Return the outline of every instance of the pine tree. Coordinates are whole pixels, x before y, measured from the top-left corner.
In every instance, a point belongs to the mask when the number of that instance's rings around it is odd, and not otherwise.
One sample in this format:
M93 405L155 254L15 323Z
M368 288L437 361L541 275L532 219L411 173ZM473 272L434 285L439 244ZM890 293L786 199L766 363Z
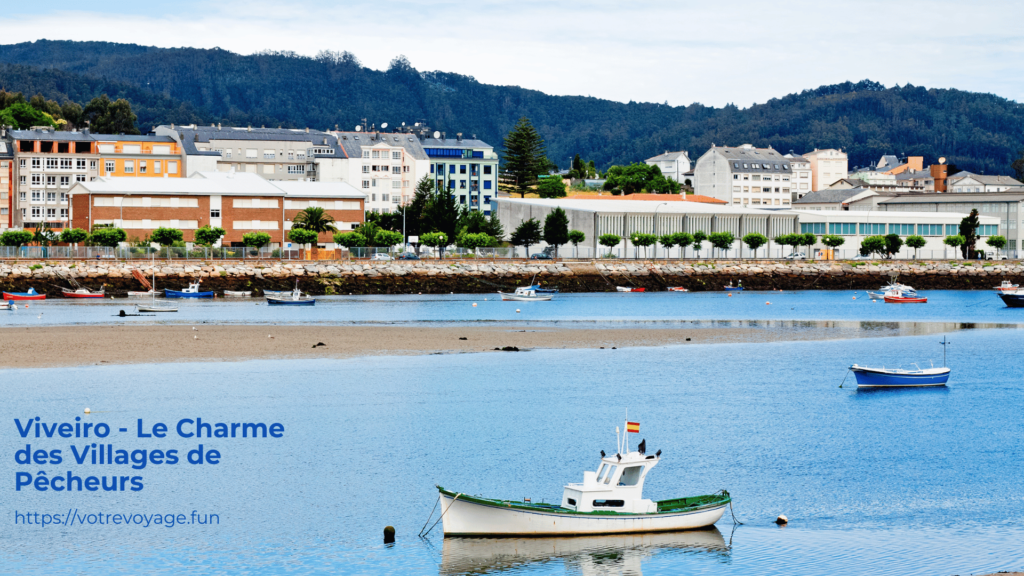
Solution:
M519 225L511 236L510 243L516 246L526 246L526 256L529 257L529 247L540 242L542 236L541 231L541 225L536 219L530 218Z
M504 139L504 169L514 181L514 190L524 198L530 187L536 184L538 176L548 164L544 143L528 119L523 116Z
M563 209L556 207L545 219L543 235L544 241L549 245L555 247L555 257L557 257L559 246L569 241L569 221L567 215Z

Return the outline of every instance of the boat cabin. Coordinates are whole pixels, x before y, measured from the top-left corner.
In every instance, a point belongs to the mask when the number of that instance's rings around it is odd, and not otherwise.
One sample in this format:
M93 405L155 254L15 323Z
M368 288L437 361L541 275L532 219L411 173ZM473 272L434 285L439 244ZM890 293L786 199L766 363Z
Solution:
M561 507L578 512L589 512L602 511L626 513L653 513L657 511L656 503L642 497L643 484L649 471L661 460L657 455L646 455L640 452L630 452L621 456L615 455L603 457L596 471L585 471L583 482L565 485Z

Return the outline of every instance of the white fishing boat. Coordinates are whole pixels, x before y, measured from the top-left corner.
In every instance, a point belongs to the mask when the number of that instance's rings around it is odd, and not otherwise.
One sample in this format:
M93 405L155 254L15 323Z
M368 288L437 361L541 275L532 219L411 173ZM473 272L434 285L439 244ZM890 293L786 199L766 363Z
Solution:
M13 304L12 302L6 301L0 301L0 310L15 310L17 309L17 305Z
M553 299L554 293L542 293L537 290L535 286L518 287L514 293L507 293L498 291L503 301L547 301Z
M917 298L917 293L915 289L907 285L893 282L888 285L881 287L879 292L868 291L867 293L872 300L884 300L886 296L895 297Z
M639 423L626 421L626 434L620 436L617 428L617 454L607 455L602 451L597 471L584 471L582 483L566 484L560 504L483 498L438 487L444 536L538 536L620 534L679 531L710 527L720 519L731 502L728 492L723 490L715 494L655 501L643 497L643 485L650 471L660 462L661 450L653 455L646 455L646 441L641 441L636 450L629 451L628 433L639 432Z
M647 290L643 287L630 287L616 286L617 292L644 292Z
M252 296L252 291L236 291L224 290L224 297L241 297L243 298Z
M1015 284L1007 280L1002 281L1000 286L994 288L998 292L1013 292L1018 291L1019 285Z

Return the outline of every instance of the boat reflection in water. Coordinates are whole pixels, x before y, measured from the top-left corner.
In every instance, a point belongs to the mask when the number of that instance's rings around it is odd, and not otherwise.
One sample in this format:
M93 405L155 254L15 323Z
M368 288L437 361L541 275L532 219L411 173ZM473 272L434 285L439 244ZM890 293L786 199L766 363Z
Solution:
M439 573L443 575L486 574L520 569L529 565L561 561L565 563L568 573L595 576L626 574L640 576L642 572L641 561L656 554L667 552L686 552L728 558L729 548L718 528L707 529L667 533L578 537L504 538L445 538L443 542L442 559Z

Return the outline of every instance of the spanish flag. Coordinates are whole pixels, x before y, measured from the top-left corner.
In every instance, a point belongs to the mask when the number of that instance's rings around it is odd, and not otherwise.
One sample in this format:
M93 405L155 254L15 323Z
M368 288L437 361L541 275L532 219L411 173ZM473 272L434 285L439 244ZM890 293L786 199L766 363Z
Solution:
M639 433L640 429L640 424L637 422L627 422L626 431L630 433Z

